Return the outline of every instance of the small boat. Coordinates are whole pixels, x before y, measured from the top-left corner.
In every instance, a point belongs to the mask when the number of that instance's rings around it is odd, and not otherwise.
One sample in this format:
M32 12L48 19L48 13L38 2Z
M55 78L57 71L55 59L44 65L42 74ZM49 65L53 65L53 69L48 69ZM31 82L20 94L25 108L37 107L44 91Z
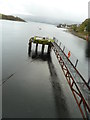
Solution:
M42 30L42 28L39 28L39 30Z

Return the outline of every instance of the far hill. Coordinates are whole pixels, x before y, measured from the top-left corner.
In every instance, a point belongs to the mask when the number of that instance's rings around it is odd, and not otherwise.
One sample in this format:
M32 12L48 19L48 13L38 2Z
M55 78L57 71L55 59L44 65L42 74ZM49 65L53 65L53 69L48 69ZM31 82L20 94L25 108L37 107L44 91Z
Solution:
M90 18L87 19L79 25L76 24L70 25L70 27L73 31L84 34L84 35L89 34L90 34Z
M77 24L73 24L69 25L65 24L60 24L56 27L59 28L68 28L69 31L73 34L81 38L86 39L88 38L85 36L90 35L90 18L89 18L87 19L80 24L79 25Z
M86 32L90 33L90 18L88 19L87 19L83 22L82 23L78 28L77 26L77 31L80 32Z
M10 20L15 21L17 21L26 22L26 21L18 17L12 16L13 15L8 15L0 14L0 19Z
M78 26L79 25L71 25L70 29L69 29L73 34L85 39L87 39L87 37L85 36L90 35L90 18L89 18L87 19Z

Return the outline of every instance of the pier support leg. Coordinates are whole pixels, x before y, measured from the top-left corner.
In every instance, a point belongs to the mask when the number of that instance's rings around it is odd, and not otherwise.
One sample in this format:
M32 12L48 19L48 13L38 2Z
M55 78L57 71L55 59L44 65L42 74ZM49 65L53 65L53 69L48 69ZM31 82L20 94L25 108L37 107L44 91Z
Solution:
M36 43L36 50L35 51L37 55L38 46L38 43Z
M33 42L29 42L29 49L31 52L32 43Z
M44 49L45 45L43 43L42 45L42 55L44 53Z
M29 57L30 56L32 44L32 42L29 42L28 53Z
M51 45L48 45L48 49L47 53L50 54L51 49Z

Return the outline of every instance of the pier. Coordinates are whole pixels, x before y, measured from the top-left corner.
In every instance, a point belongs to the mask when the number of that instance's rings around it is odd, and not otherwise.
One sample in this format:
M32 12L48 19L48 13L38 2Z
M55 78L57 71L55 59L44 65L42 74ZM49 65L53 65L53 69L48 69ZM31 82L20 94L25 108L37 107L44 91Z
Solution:
M34 36L36 37L32 37L29 41L29 54L30 54L32 46L32 43L35 43L36 45L36 52L37 54L38 44L42 44L42 51L41 51L43 55L44 51L45 45L48 45L48 48L47 53L50 54L51 49L53 50L61 67L67 81L74 97L81 113L84 120L87 119L87 120L90 119L90 87L86 81L82 76L78 70L77 71L78 58L75 62L75 64L71 62L69 58L70 56L69 57L65 54L64 49L65 51L65 45L62 49L61 46L62 43L61 42L59 43L57 42L59 41L54 38L55 39L47 39L49 38Z
M42 53L43 55L45 45L48 45L48 49L47 53L49 54L51 49L52 43L53 42L55 41L52 39L47 38L43 37L35 36L36 37L31 37L29 41L29 51L31 52L32 43L35 43L36 45L36 52L37 54L38 44L42 44Z

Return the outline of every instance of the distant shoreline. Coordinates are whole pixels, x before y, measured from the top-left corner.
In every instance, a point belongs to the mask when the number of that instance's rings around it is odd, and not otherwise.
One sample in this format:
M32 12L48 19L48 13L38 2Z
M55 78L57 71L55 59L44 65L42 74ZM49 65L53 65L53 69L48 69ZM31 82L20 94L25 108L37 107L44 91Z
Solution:
M68 33L69 32L74 35L85 40L86 40L86 35L85 35L81 33L76 32L68 29Z
M11 16L13 15L8 15L0 14L0 19L3 20L8 20L21 22L26 22L26 21L19 17Z
M69 24L71 25L67 24L61 24L57 25L57 28L67 28L67 30L65 31L69 32L74 35L87 41L88 41L88 37L90 34L90 18L85 19L81 24Z
M81 34L83 33L78 33L73 31L69 29L63 31L68 32L78 37L84 39L82 40L86 40L86 35Z
M7 21L16 22L24 22L22 21L14 20L4 19L0 19L0 20L4 21L3 20ZM25 23L27 22L25 21Z

